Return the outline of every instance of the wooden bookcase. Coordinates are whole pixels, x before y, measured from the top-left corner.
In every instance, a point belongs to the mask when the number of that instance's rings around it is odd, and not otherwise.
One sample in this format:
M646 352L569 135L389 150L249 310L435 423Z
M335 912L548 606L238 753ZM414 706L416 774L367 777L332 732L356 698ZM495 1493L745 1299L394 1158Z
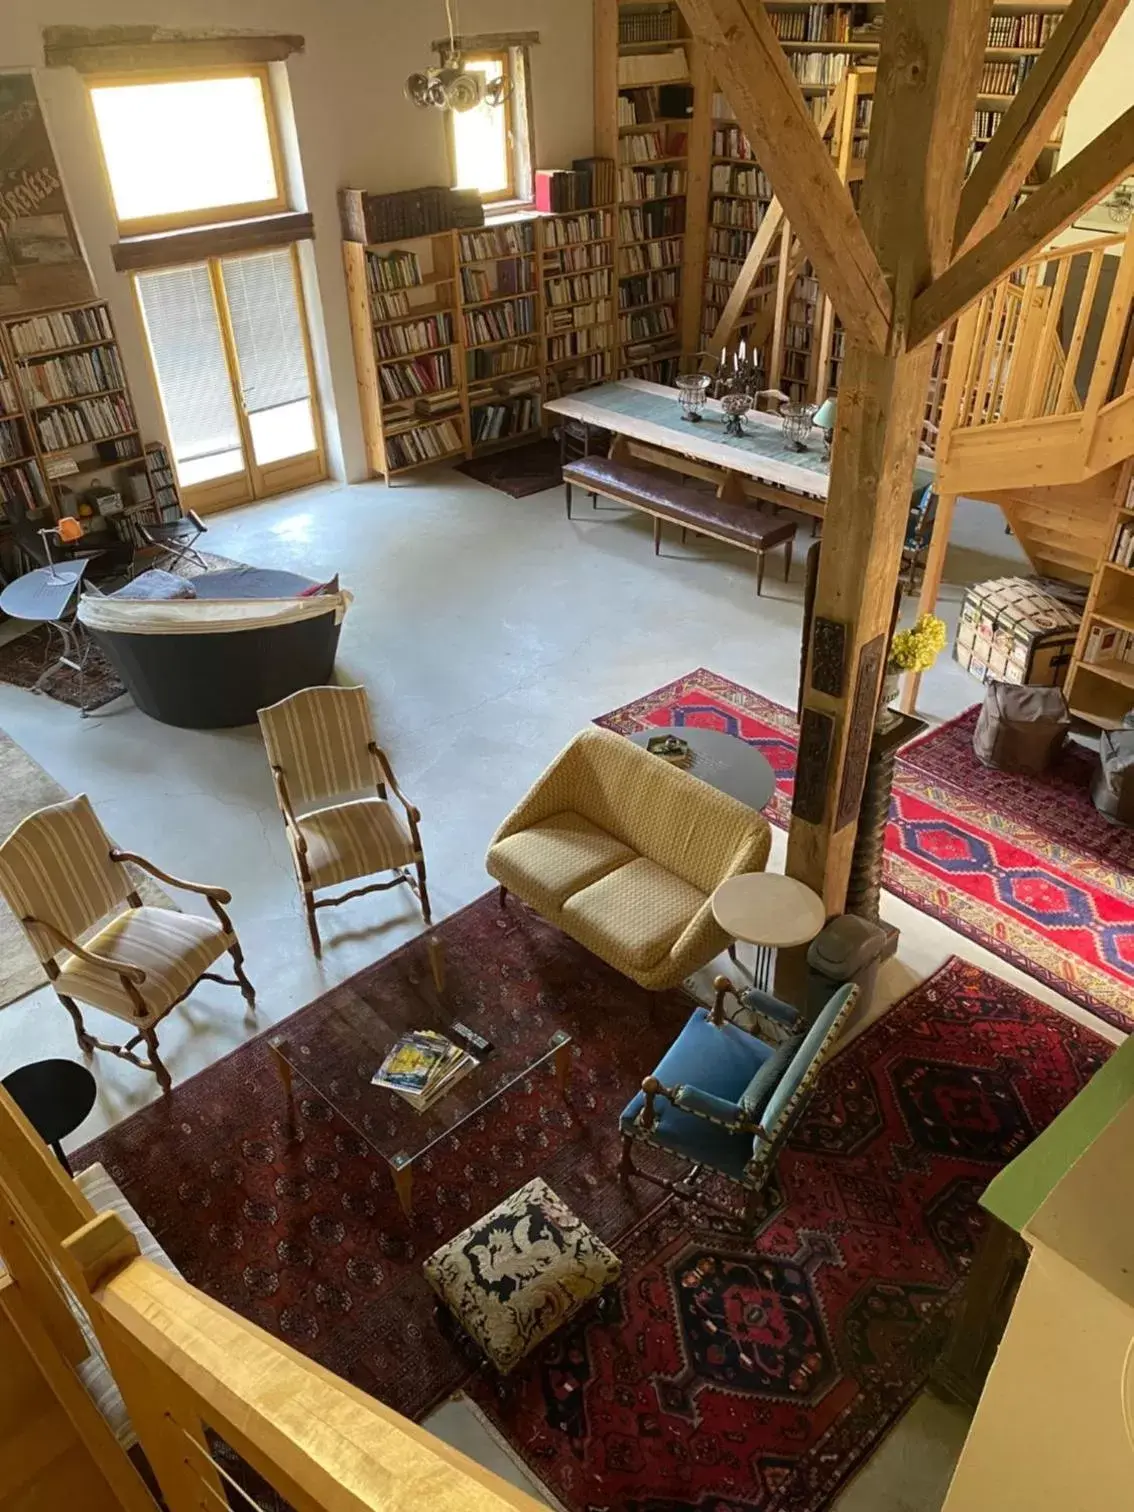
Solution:
M25 459L0 466L21 473L41 508L47 507L55 518L64 512L65 496L98 474L111 475L144 458L143 447L111 313L105 301L96 301L3 319L0 323L0 364L6 376L5 400L16 399L20 412L14 424L31 449Z
M33 437L32 423L25 403L17 365L5 346L0 343L0 511L7 520L9 503L32 512L51 508L52 496L47 486Z
M459 311L460 385L466 409L469 455L482 455L534 437L540 432L543 377L540 289L536 218L531 216L454 233L459 276L457 286Z
M548 398L614 377L617 361L614 213L608 206L566 214L552 215L542 219L539 228L539 269L543 314L545 375Z
M1124 715L1134 709L1134 661L1122 654L1128 646L1134 649L1134 547L1134 482L1129 464L1123 471L1122 485L1108 536L1105 554L1094 573L1065 689L1072 713L1104 729L1120 728ZM1110 655L1087 657L1092 635L1096 630L1116 635L1119 642Z

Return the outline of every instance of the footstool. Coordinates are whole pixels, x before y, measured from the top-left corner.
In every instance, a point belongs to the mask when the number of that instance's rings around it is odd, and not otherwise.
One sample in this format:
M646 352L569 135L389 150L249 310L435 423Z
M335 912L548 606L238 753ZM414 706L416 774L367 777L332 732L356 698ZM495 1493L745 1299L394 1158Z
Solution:
M507 1372L621 1275L621 1261L559 1198L543 1180L536 1177L433 1253L424 1264L424 1274L442 1306L463 1328L502 1375Z

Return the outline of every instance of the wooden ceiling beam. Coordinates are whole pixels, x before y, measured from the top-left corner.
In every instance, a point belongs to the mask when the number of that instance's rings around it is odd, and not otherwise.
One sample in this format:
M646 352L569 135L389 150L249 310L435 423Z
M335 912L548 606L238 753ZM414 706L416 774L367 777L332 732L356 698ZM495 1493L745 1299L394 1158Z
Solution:
M957 256L967 251L1002 219L1067 109L1070 102L1125 10L1129 0L1073 0L1017 94L1001 118L1001 123L963 187L953 242Z
M909 342L912 347L925 342L977 300L983 292L1042 249L1084 211L1099 200L1134 168L1134 107L1130 108L966 253L955 261L916 299L912 310Z
M883 350L888 339L893 300L876 255L865 234L846 185L841 182L827 145L823 142L761 0L677 0L693 33L709 47L713 70L800 240L847 330L878 351Z

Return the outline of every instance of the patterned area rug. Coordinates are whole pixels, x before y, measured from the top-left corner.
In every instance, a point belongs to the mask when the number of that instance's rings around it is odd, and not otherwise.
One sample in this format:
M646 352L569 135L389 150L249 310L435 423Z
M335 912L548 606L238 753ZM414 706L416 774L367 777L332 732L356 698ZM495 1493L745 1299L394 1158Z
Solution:
M416 1178L414 1220L403 1217L386 1170L352 1127L311 1094L289 1103L263 1035L87 1146L75 1162L101 1160L188 1279L403 1413L418 1418L465 1383L500 1431L569 1508L758 1508L763 1512L819 1512L916 1395L936 1354L983 1222L975 1201L986 1183L1074 1096L1111 1051L1102 1039L970 965L954 960L834 1060L782 1160L767 1219L754 1242L725 1236L642 1180L624 1189L617 1180L617 1114L689 1014L683 993L646 994L514 902L502 911L491 894L443 923L452 1013L500 1043L520 1015L576 1035L569 1108L546 1073L530 1078L436 1148ZM620 1253L626 1266L612 1313L557 1335L501 1386L438 1332L420 1265L433 1248L537 1173ZM325 1016L350 993L377 1007L392 994L431 992L423 944L416 940L290 1018L286 1032L319 1057Z
M561 485L562 479L559 444L550 438L542 438L528 444L458 464L456 469L485 484L516 498L523 498Z
M865 1033L831 1064L778 1166L779 1204L751 1242L690 1226L684 1205L672 1201L655 1210L619 1245L625 1268L611 1315L566 1329L502 1382L479 1376L469 1389L492 1424L569 1512L619 1508L629 1512L823 1512L921 1388L938 1352L982 1228L977 1199L989 1179L1033 1138L1088 1080L1110 1051L1101 1039L970 964L954 959Z
M1049 781L1034 783L986 771L964 750L975 714L970 712L917 743L899 760L885 858L885 888L1120 1028L1134 1028L1134 863L1130 831L1118 835L1092 809L1082 787L1089 766L1070 754ZM787 828L793 788L798 725L791 711L703 668L697 670L596 721L624 734L653 725L698 725L726 730L759 747L775 771L778 791L766 811L771 822Z

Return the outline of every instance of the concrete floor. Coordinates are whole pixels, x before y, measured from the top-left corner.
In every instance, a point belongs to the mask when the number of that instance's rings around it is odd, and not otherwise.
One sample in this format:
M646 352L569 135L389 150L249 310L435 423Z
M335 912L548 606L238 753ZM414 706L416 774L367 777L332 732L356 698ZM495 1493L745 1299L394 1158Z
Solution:
M584 507L567 523L559 490L517 502L445 468L393 489L377 484L320 488L212 518L206 543L211 551L259 565L289 568L320 578L339 572L356 599L343 628L338 674L366 683L379 731L404 789L420 807L435 915L442 918L486 890L483 854L495 825L570 736L594 717L700 665L794 706L801 614L801 565L785 585L773 560L759 601L751 556L712 542L666 542L661 560L652 557L649 521L630 513ZM313 959L258 731L186 732L155 724L123 698L85 721L65 705L0 684L0 724L70 792L87 791L113 837L176 874L226 885L258 997L257 1020L249 1023L236 991L206 982L161 1030L163 1057L178 1082L420 931L408 894L363 898L323 916L323 961ZM915 1407L837 1504L841 1512L935 1512L964 1433L964 1415L925 1399ZM1034 981L896 899L885 913L903 931L899 955L884 968L880 1008L958 952L1104 1033L1106 1028ZM963 501L958 509L941 610L954 626L963 583L1016 569L1023 560L994 509ZM0 1075L31 1058L77 1054L69 1020L46 988L0 1010ZM153 1078L105 1055L98 1059L99 1103L72 1144L80 1144L157 1096ZM976 700L980 689L945 658L923 681L921 708L936 718L948 718ZM434 1417L429 1426L497 1470L509 1463L465 1407L455 1403ZM771 865L782 866L784 836L775 831Z

